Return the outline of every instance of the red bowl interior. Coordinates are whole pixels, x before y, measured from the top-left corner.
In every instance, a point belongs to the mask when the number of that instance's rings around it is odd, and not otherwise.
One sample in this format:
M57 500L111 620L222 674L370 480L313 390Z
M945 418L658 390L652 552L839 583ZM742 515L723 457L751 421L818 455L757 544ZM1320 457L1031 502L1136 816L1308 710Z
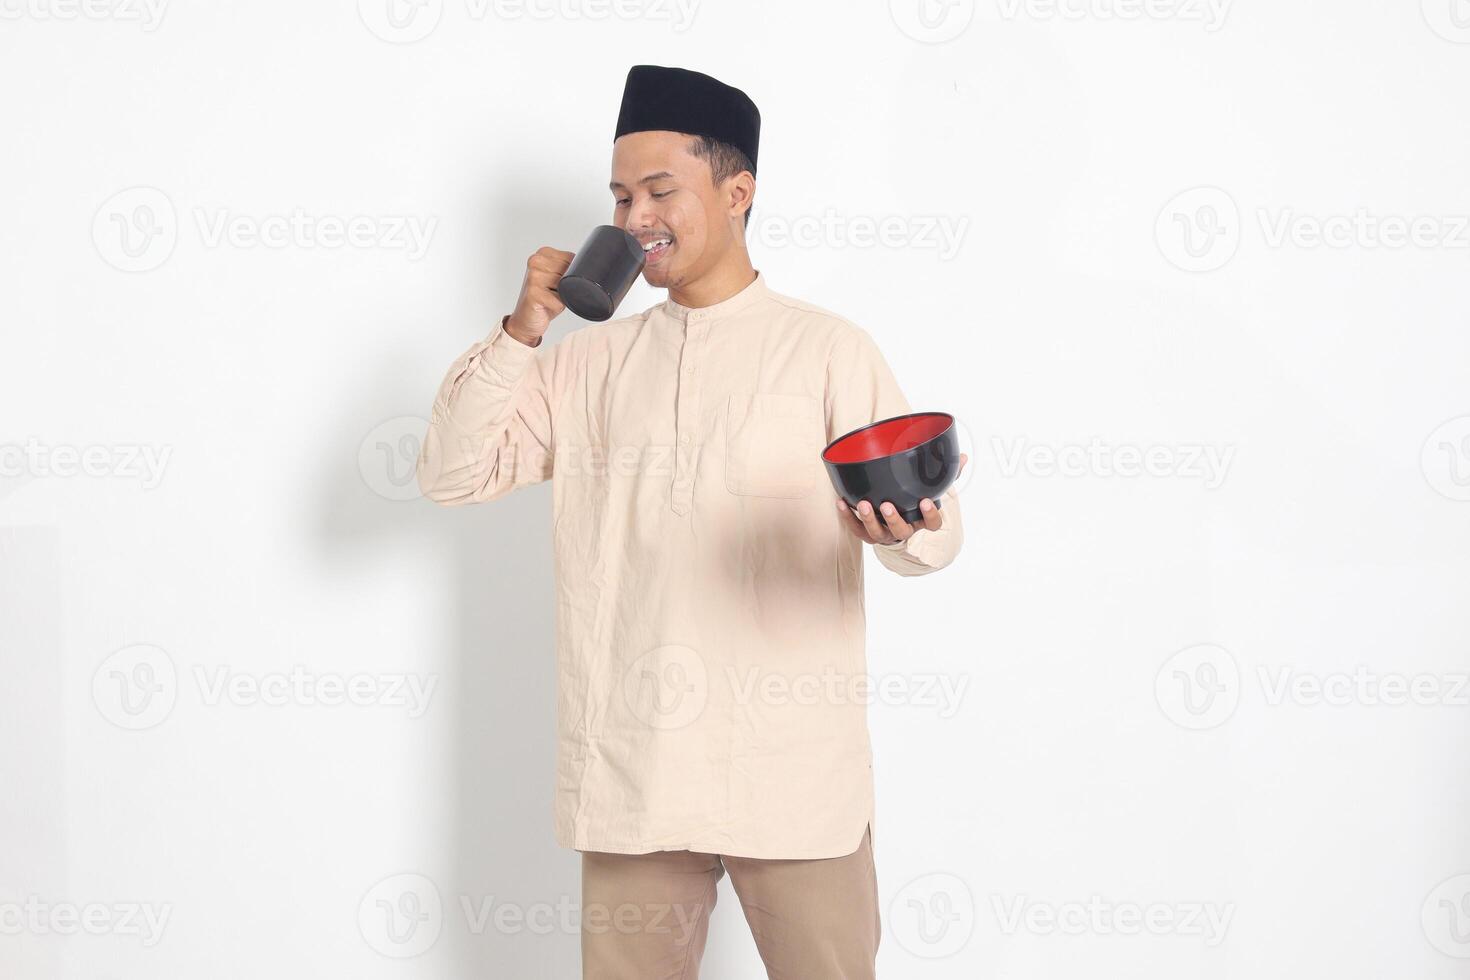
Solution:
M838 440L824 452L823 459L833 463L852 463L868 461L892 455L922 444L943 433L952 423L952 417L942 413L922 413L890 419L868 426Z

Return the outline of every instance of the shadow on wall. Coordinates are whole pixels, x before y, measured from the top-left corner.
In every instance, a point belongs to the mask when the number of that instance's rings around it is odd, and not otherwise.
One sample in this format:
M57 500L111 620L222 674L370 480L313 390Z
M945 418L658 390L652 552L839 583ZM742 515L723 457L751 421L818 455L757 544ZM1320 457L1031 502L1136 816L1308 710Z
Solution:
M444 665L435 717L448 717L454 754L446 784L422 782L423 792L446 792L446 824L438 829L453 872L437 883L443 904L443 931L425 959L449 966L449 978L563 978L580 975L576 912L580 899L579 856L554 844L552 814L555 756L555 637L550 483L536 485L484 504L443 508L418 496L414 466L435 392L452 361L514 307L528 255L545 243L573 251L588 231L589 221L524 199L483 202L478 226L486 229L488 272L493 309L475 310L472 322L402 324L399 349L371 352L358 403L344 407L332 445L339 448L322 519L329 550L368 563L388 535L419 542L452 587L426 615L449 617L451 649L422 655ZM583 323L568 313L555 321L545 343L553 343ZM354 460L360 448L376 462ZM403 365L437 364L426 372Z
M518 198L485 200L477 211L486 249L460 262L468 270L487 269L488 285L472 283L476 307L459 322L407 322L380 332L402 338L394 348L361 353L364 373L358 402L344 407L326 444L334 448L320 528L330 554L357 563L388 560L384 540L411 541L431 555L453 587L427 615L450 617L452 650L422 654L445 667L432 717L448 717L455 754L445 784L421 783L424 792L447 792L446 823L439 831L453 873L436 882L443 905L443 932L424 958L444 980L478 980L486 976L557 980L580 976L580 856L554 843L552 808L555 772L555 615L550 483L528 487L486 504L444 508L418 497L414 466L435 392L453 360L513 308L529 256L544 244L575 252L594 225L610 221L605 200L588 195L585 209ZM756 975L760 960L727 882L723 882L701 973L715 980ZM639 280L618 311L618 317L645 309L667 296ZM568 312L556 319L544 342L550 344L588 325Z

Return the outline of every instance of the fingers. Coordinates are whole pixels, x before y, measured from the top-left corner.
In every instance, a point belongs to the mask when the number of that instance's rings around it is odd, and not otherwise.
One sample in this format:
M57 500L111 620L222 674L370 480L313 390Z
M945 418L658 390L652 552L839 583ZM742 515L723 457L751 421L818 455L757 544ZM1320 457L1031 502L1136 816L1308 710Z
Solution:
M885 524L886 529L893 538L903 540L911 536L914 531L913 526L903 519L898 510L891 502L885 501L880 508Z
M943 524L943 511L929 498L923 498L920 503L922 519L917 526L904 520L895 506L890 502L883 502L879 510L874 510L867 500L860 501L855 511L840 496L836 501L840 521L850 532L871 543L891 543L904 540L920 529L940 530Z
M527 282L536 285L554 287L559 281L568 268L570 263L558 257L539 252L528 259L526 278Z
M527 262L526 286L529 292L543 291L555 294L557 285L569 266L572 258L572 254L548 247L544 247L532 255Z
M876 542L891 542L894 537L882 520L879 514L867 500L861 500L857 509L859 518L862 522L871 539Z
M559 275L565 271L574 257L573 253L560 250L549 247L542 247L528 259L528 269L550 272Z
M876 513L867 501L861 501L856 511L839 496L837 503L841 512L841 519L845 527L861 539L869 543L887 543L891 541L891 535L880 522Z
M543 308L553 317L559 314L565 309L565 305L553 287L534 285L528 288L527 296L532 303Z

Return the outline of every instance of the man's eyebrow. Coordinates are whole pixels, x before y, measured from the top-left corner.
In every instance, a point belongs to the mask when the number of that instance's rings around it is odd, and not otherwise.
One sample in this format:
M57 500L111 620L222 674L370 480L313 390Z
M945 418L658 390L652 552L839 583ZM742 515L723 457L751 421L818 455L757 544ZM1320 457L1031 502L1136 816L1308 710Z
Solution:
M637 182L640 186L656 180L673 178L675 175L667 171L663 171L643 177ZM610 190L615 190L626 186L618 182L614 181L609 184Z

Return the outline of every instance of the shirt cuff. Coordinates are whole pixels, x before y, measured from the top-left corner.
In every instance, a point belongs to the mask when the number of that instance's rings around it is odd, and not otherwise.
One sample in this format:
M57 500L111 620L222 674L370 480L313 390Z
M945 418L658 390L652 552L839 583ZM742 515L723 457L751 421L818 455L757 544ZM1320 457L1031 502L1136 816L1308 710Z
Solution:
M954 560L963 543L963 526L957 493L951 488L944 493L942 512L944 516L943 526L937 530L921 527L903 541L886 544L874 544L876 556L885 567L902 575L922 575L944 568Z
M486 339L486 345L494 345L508 352L506 356L528 358L535 351L544 345L545 340L544 336L539 339L536 345L526 344L509 333L507 329L509 314L502 317Z
M919 528L908 538L898 542L874 544L875 548L891 553L902 553L929 564L925 557L927 550L925 546L927 539L933 536L935 532L927 528Z

